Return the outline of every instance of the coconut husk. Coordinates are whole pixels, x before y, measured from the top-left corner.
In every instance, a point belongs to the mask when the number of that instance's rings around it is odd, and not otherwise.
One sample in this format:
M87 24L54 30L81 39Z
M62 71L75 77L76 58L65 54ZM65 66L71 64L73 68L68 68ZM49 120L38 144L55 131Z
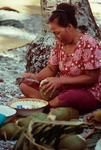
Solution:
M87 143L86 145L86 140L77 135L64 135L60 140L58 147L58 150L61 150L63 148L71 150L75 150L73 149L78 150L85 150Z
M94 120L100 123L101 123L101 109L99 109L93 112L94 118Z
M49 113L48 118L53 118L51 117L55 118L52 120L63 120L67 121L73 119L78 119L79 118L79 114L78 110L75 109L70 107L60 107L58 108L52 108Z

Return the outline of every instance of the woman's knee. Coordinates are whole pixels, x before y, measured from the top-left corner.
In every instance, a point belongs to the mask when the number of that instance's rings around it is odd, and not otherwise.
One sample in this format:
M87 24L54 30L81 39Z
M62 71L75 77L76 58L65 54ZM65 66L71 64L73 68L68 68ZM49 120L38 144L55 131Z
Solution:
M49 101L49 106L53 108L57 107L61 107L60 101L59 101L58 97L55 97L55 98Z
M81 111L86 111L93 110L95 108L96 104L96 100L93 95L89 92L85 90L79 89L73 89L75 90L70 90L66 92L61 94L58 96L60 101L61 101L62 104L66 106L75 108Z

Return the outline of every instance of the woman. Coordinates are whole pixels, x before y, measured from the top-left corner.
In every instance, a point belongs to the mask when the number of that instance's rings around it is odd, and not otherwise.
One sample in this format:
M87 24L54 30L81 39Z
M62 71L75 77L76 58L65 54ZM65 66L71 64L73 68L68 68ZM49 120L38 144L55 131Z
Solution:
M91 111L95 109L97 105L97 102L101 100L101 85L100 78L101 56L101 49L100 45L96 42L94 38L85 33L80 32L77 27L77 22L75 16L75 7L66 3L62 3L57 6L57 7L55 11L54 10L48 21L50 29L54 34L56 38L57 42L56 43L56 48L52 49L48 63L46 67L40 72L36 74L28 73L26 73L22 76L26 79L20 84L20 88L25 96L30 97L42 98L38 89L30 85L33 83L27 81L26 78L31 78L40 81L44 79L47 79L47 81L42 87L45 92L45 94L49 92L59 91L49 102L50 107L58 107L62 106L73 107L77 109L81 112L87 112ZM57 71L59 75L57 77Z

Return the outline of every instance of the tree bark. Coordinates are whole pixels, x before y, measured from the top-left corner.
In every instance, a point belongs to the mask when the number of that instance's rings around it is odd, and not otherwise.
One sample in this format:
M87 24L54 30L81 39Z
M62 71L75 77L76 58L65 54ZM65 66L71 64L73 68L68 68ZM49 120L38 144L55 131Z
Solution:
M43 19L44 17L43 23L44 21L43 30L47 30L47 26L46 24L48 17L51 13L56 7L56 5L62 2L67 2L72 4L76 6L77 10L76 8L77 12L76 10L76 17L78 22L78 26L80 26L85 25L87 28L89 33L93 36L99 39L101 39L101 34L97 25L91 9L90 5L88 0L42 0L41 6L43 14L42 12L43 17L44 15Z

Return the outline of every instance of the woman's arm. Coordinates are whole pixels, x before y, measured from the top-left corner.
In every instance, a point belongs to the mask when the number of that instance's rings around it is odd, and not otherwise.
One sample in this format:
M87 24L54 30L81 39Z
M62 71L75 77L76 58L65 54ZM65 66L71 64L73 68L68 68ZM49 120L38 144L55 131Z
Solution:
M47 93L50 91L54 92L54 91L63 85L66 85L70 87L74 86L72 87L79 86L77 87L81 86L79 87L83 86L83 87L87 86L87 87L92 85L96 83L98 81L99 73L99 69L95 69L97 70L90 71L86 71L84 75L82 75L74 77L67 76L55 77L49 77L45 79L47 79L47 83L46 83L42 86L43 92L44 90L46 94Z
M36 74L32 74L32 77L30 78L35 78L36 76L36 79L40 81L48 77L52 77L56 75L58 71L58 66L48 64L45 68L43 68L40 72Z
M62 83L62 84L73 85L89 85L87 86L94 84L98 81L98 78L100 73L100 69L97 69L93 70L85 71L85 74L78 76L75 77L65 76L60 77L60 79Z

